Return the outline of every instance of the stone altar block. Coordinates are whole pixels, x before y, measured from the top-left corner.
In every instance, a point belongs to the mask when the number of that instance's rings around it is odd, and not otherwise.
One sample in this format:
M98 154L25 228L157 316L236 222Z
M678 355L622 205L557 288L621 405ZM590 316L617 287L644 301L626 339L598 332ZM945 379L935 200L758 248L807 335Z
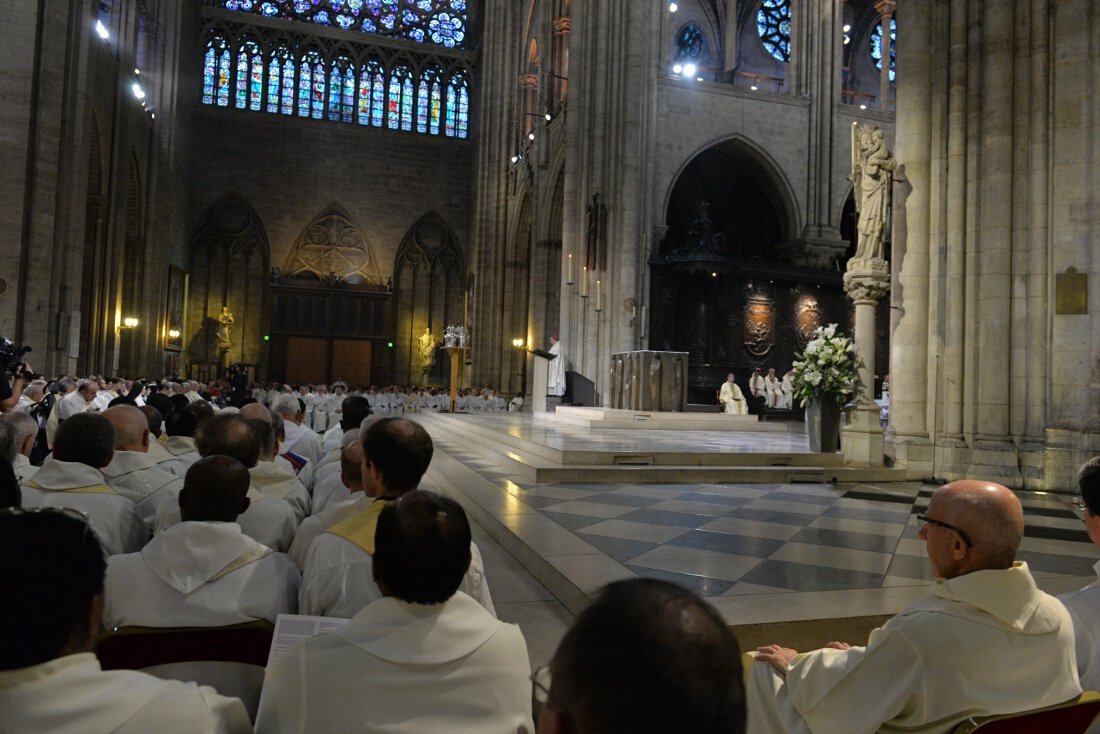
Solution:
M683 412L687 407L688 353L642 350L612 354L610 364L609 407L615 409L663 412Z

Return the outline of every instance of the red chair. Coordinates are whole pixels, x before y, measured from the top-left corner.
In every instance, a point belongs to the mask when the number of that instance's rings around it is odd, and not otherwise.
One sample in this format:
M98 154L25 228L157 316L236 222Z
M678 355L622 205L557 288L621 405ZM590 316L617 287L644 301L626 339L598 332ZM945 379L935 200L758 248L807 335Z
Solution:
M973 717L962 722L953 730L953 734L1033 734L1047 732L1061 734L1084 734L1100 713L1100 693L1087 691L1075 699L1061 704L1012 714Z

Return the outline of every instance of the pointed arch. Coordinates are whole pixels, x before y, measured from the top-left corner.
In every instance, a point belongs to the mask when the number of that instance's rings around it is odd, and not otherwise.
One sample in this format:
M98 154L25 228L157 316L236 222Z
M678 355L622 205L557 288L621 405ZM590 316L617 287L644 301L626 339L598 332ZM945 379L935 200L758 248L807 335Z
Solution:
M323 279L334 274L349 283L381 285L383 281L378 263L362 232L345 209L334 201L307 224L298 237L287 258L283 271L286 276Z

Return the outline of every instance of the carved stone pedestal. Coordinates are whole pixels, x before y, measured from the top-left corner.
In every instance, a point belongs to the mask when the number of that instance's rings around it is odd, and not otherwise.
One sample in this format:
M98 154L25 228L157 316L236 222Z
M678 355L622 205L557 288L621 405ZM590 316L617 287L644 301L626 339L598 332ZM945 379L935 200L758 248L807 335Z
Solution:
M855 335L857 378L855 405L848 409L848 425L842 428L841 445L847 464L867 466L882 466L884 457L884 436L880 421L880 406L874 402L874 383L876 308L877 301L890 290L889 264L882 259L850 260L844 279L844 288L855 305Z

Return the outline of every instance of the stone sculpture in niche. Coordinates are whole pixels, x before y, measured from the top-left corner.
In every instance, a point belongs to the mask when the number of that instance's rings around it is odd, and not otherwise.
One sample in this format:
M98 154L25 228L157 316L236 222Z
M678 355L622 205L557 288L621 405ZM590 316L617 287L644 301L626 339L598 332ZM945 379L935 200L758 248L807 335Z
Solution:
M855 200L858 219L858 237L857 248L853 259L857 261L882 259L884 255L885 231L888 215L892 185L892 173L897 164L886 147L883 131L877 125L865 124L854 124L852 131L852 180L856 193Z
M426 372L435 364L436 358L436 340L432 332L430 327L426 327L424 332L418 339L418 348L422 369Z
M234 318L227 306L223 306L220 314L218 320L219 325L216 331L215 336L218 350L227 351L232 347L232 343L230 329L234 322Z

